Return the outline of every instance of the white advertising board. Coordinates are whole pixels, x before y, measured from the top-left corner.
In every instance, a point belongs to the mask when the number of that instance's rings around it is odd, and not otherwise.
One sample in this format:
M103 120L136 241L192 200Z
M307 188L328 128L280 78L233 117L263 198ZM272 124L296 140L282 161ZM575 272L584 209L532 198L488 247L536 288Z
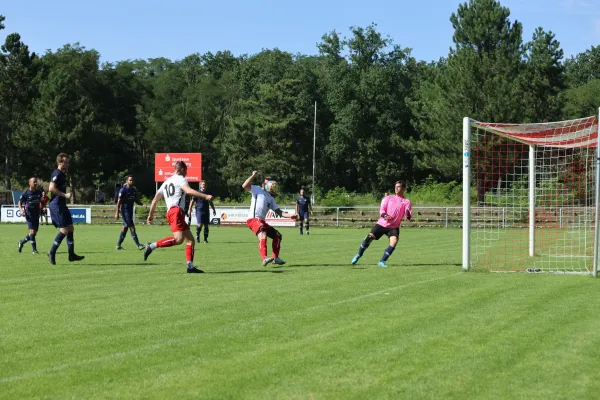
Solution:
M209 219L212 225L234 225L245 224L249 213L250 207L235 207L227 208L215 207L216 211L216 216L213 216L212 210L210 210ZM271 209L267 214L265 221L272 226L295 226L296 222L290 218L278 217ZM192 212L191 224L196 224L196 215L195 208ZM282 211L289 212L295 212L284 208Z

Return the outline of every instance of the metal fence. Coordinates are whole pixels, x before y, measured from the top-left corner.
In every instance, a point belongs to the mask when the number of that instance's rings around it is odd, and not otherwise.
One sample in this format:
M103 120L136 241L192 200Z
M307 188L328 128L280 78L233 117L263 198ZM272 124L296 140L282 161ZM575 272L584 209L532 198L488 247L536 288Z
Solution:
M315 206L310 217L310 222L312 226L333 227L354 227L358 228L371 227L379 217L379 207L373 206L339 207L319 207ZM425 227L448 228L460 228L462 223L462 207L413 207L413 221L409 223L405 222L402 227ZM91 210L91 224L121 224L121 220L116 221L114 217L115 211L114 205L69 205L70 208L87 208ZM150 208L135 206L134 211L134 220L137 225L145 223ZM165 217L166 210L165 206L158 206L155 215L153 224L166 224ZM218 208L237 209L248 209L248 206L221 206L216 205L217 217L221 216ZM293 210L295 206L287 206L287 208Z
M379 207L373 206L338 207L327 207L315 206L310 217L310 225L325 227L350 227L359 228L372 227L379 218ZM528 212L526 207L471 207L471 224L473 228L493 227L498 228L528 228ZM413 220L409 222L403 222L403 228L462 228L462 207L454 206L414 206L413 211ZM594 209L589 207L563 207L559 208L542 208L536 209L536 226L541 227L564 228L591 223L594 216ZM70 208L86 208L91 210L91 224L122 224L121 219L115 220L114 215L115 209L114 205L69 205ZM148 214L149 208L136 206L134 210L134 221L138 224L144 224ZM159 206L155 212L154 223L158 225L166 224L165 217L166 210L165 206ZM230 209L248 210L249 206L220 206L216 205L217 219L222 215L219 209ZM294 206L281 206L293 211ZM15 206L1 206L5 208Z
M323 226L348 227L354 227L358 228L371 227L379 218L379 211L380 207L374 206L369 207L365 206L360 207L314 207L311 217L311 225ZM413 217L412 221L403 223L403 228L460 228L462 225L462 207L413 207Z

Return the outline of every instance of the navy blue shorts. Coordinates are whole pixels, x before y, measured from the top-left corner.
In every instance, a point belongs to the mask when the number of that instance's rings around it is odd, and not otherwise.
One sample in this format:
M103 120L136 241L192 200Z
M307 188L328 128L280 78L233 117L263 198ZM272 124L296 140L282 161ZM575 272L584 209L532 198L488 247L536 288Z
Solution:
M299 221L302 221L306 219L307 221L309 218L309 213L307 212L299 212Z
M65 228L73 224L72 217L68 207L64 206L64 207L59 206L55 207L50 206L49 209L51 218L53 225L57 228Z
M123 221L123 226L126 227L134 227L134 223L132 214L126 212L122 212L121 214Z
M210 222L209 213L198 213L197 211L196 216L197 224L209 224Z
M37 231L39 228L40 217L38 213L38 215L34 215L27 213L26 216L26 220L28 225L28 229Z

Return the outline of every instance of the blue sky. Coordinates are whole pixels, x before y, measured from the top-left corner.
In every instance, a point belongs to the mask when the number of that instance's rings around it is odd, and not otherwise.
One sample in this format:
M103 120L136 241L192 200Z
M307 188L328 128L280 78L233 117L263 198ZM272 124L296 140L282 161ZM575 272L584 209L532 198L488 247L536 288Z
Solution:
M0 5L0 14L6 17L6 29L0 32L2 44L7 33L18 32L31 50L42 53L47 49L55 50L65 44L78 42L87 48L94 48L101 53L103 61L115 61L140 58L168 57L174 60L196 52L231 50L235 55L256 53L265 48L277 48L294 53L317 54L316 44L324 33L336 30L344 36L349 34L348 28L353 25L366 26L375 21L379 31L388 35L400 46L413 48L412 55L419 60L432 61L448 54L453 32L449 18L461 2L456 0L305 0L300 2L264 0L195 1L191 0L77 0L30 0L26 1L7 1ZM502 5L511 8L511 20L519 20L524 26L524 42L529 40L535 28L539 26L554 32L567 56L574 55L600 44L600 0L500 0Z

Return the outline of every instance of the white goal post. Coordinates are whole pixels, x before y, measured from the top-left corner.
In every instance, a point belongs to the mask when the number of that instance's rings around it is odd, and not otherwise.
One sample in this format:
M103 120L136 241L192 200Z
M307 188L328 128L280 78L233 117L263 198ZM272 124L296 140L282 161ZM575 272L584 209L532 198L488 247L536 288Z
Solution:
M534 272L590 274L597 278L599 226L600 168L598 118L592 117L556 122L517 124L480 122L467 117L463 118L463 230L462 263L463 270L483 270L503 272Z

